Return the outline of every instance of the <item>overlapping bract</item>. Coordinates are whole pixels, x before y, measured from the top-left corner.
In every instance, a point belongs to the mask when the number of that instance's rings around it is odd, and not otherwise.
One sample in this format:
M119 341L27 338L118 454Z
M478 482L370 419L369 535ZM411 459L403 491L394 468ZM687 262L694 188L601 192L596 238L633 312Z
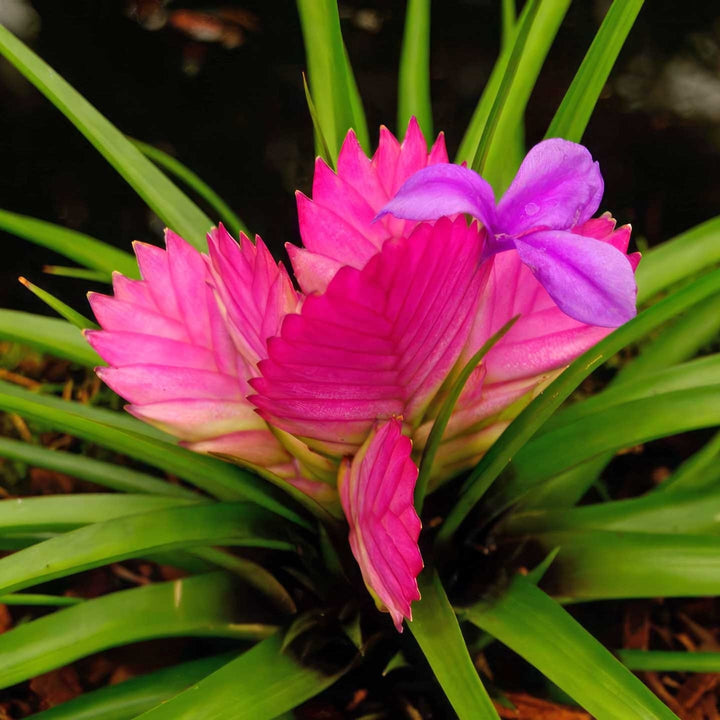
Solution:
M491 349L464 388L435 457L430 483L436 484L473 464L532 396L575 357L596 342L634 308L632 273L639 257L626 255L630 227L617 228L609 215L591 220L602 193L602 177L585 149L563 141L533 149L498 207L486 182L467 169L448 164L442 135L430 151L414 119L402 144L383 128L374 158L365 157L352 131L341 149L337 173L318 160L312 200L298 194L300 230L305 248L287 247L303 295L295 291L285 270L272 259L262 240L235 242L222 227L210 232L208 256L198 252L168 230L166 251L139 243L136 248L143 281L114 277L115 297L93 296L90 301L103 329L87 336L109 366L98 371L106 382L129 401L132 413L176 435L192 449L225 455L272 470L323 503L340 500L350 528L349 542L368 588L399 630L418 596L416 577L423 565L417 543L421 525L412 502L419 458L442 401L459 369L511 316L521 315L509 333ZM599 308L594 325L582 322L601 297L611 297L610 308ZM614 295L608 275L621 277ZM463 213L474 215L480 222L468 223Z
M424 564L417 544L422 525L413 505L413 493L419 470L411 458L412 442L402 434L401 422L391 419L371 431L364 443L352 459L346 458L341 465L338 480L341 502L350 526L349 543L359 565L365 582L381 607L388 610L398 631L402 631L403 617L412 619L411 602L420 598L416 579Z

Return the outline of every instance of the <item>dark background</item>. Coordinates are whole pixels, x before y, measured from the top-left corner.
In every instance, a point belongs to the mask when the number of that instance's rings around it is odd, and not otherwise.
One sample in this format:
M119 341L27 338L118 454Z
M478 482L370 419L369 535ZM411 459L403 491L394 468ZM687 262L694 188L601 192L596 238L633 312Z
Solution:
M164 7L158 0L32 0L35 16L25 36L36 51L122 130L171 152L201 175L280 256L283 242L299 242L293 190L309 191L313 161L312 128L302 89L304 54L295 4L287 0L209 3L175 0ZM655 244L717 214L720 207L720 4L706 0L650 0L643 9L599 103L584 140L601 165L607 185L603 205L622 222L633 222L637 242ZM0 207L69 226L127 249L133 238L160 242L162 226L127 185L50 103L2 61L0 72ZM432 88L436 131L445 130L451 155L456 149L498 52L499 0L436 0L433 7ZM344 34L366 108L373 142L381 122L395 130L397 70L405 2L341 1ZM527 108L527 144L540 140L610 2L603 0L574 0ZM21 273L85 311L86 282L42 276L45 263L71 264L52 253L0 232L3 253L0 271L0 305L45 313L44 307L15 281ZM246 10L256 15L257 29L245 31L238 47L227 48L222 41L200 42L192 36L198 29L180 29L171 21L178 11L217 11L219 7ZM236 44L238 25L230 22L220 33L230 33L225 44ZM22 0L0 0L0 13Z

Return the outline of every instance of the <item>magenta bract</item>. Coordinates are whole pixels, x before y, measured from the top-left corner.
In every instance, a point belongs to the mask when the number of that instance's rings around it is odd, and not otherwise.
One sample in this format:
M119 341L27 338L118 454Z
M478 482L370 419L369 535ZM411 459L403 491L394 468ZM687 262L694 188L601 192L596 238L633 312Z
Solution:
M421 525L412 503L418 461L452 378L485 341L515 314L521 318L475 370L462 393L442 439L430 477L432 488L475 463L525 404L577 356L634 313L634 271L639 257L626 255L631 228L617 228L609 214L591 220L602 194L602 178L586 149L560 140L542 144L530 151L513 184L497 207L488 184L470 170L449 164L441 135L430 152L414 119L401 144L383 127L375 156L367 159L351 131L342 147L336 173L319 159L311 199L297 195L302 248L287 246L302 294L259 239L234 241L222 226L209 232L209 254L201 254L172 232L166 232L166 250L138 243L135 248L143 280L114 276L114 296L91 295L90 302L103 330L86 333L89 341L108 364L97 373L130 403L128 411L178 437L187 447L263 467L348 520L350 545L368 589L400 630L419 594L416 579L423 565L417 543ZM467 224L463 212L481 221Z

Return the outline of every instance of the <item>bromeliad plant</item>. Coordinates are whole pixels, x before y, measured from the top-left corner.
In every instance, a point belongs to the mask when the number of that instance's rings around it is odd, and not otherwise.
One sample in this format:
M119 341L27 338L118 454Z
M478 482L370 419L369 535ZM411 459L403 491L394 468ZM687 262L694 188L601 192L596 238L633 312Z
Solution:
M298 287L261 241L217 227L142 152L173 173L178 164L128 140L18 40L0 29L0 51L68 116L168 224L164 248L136 242L135 257L47 223L2 212L0 226L59 251L112 282L112 295L90 295L99 330L54 297L43 295L70 323L3 310L0 334L90 367L127 402L130 416L0 384L0 408L118 451L184 480L179 486L143 472L4 439L2 455L69 473L116 491L0 503L3 548L18 550L0 561L0 590L6 602L31 602L20 590L116 561L147 556L186 570L187 578L81 601L0 636L0 679L6 687L104 648L169 635L219 635L257 644L92 693L37 716L45 718L274 718L290 711L372 655L377 637L406 643L363 598L371 595L401 633L405 621L460 718L498 718L459 627L472 624L517 652L597 718L670 718L676 716L557 601L717 594L717 439L647 496L574 508L618 449L678 432L720 424L720 363L715 355L691 359L720 329L719 223L716 219L646 254L627 254L631 231L606 213L596 218L604 190L599 166L579 141L604 82L642 3L615 0L543 142L519 162L518 132L527 99L568 3L529 0L517 21L506 11L505 45L454 164L449 162L442 134L428 150L431 127L427 70L429 2L409 2L400 80L399 140L383 127L373 156L333 2L300 0L311 87L307 89L319 150L311 199L297 194L302 247L287 247ZM592 371L628 345L638 350L603 392L555 412ZM504 571L481 577L472 550L489 533ZM183 177L212 204L215 196L184 170ZM252 560L227 550L234 546L265 549ZM442 487L442 502L424 504L427 495Z

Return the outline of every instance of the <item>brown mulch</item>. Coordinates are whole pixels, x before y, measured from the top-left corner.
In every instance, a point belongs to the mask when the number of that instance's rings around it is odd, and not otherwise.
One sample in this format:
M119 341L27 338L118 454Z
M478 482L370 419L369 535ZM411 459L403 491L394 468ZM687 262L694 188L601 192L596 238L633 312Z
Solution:
M628 649L649 650L720 651L720 628L716 624L718 613L717 601L713 598L679 601L634 602L626 604L623 627L623 646ZM720 673L642 672L639 677L683 720L720 720Z

